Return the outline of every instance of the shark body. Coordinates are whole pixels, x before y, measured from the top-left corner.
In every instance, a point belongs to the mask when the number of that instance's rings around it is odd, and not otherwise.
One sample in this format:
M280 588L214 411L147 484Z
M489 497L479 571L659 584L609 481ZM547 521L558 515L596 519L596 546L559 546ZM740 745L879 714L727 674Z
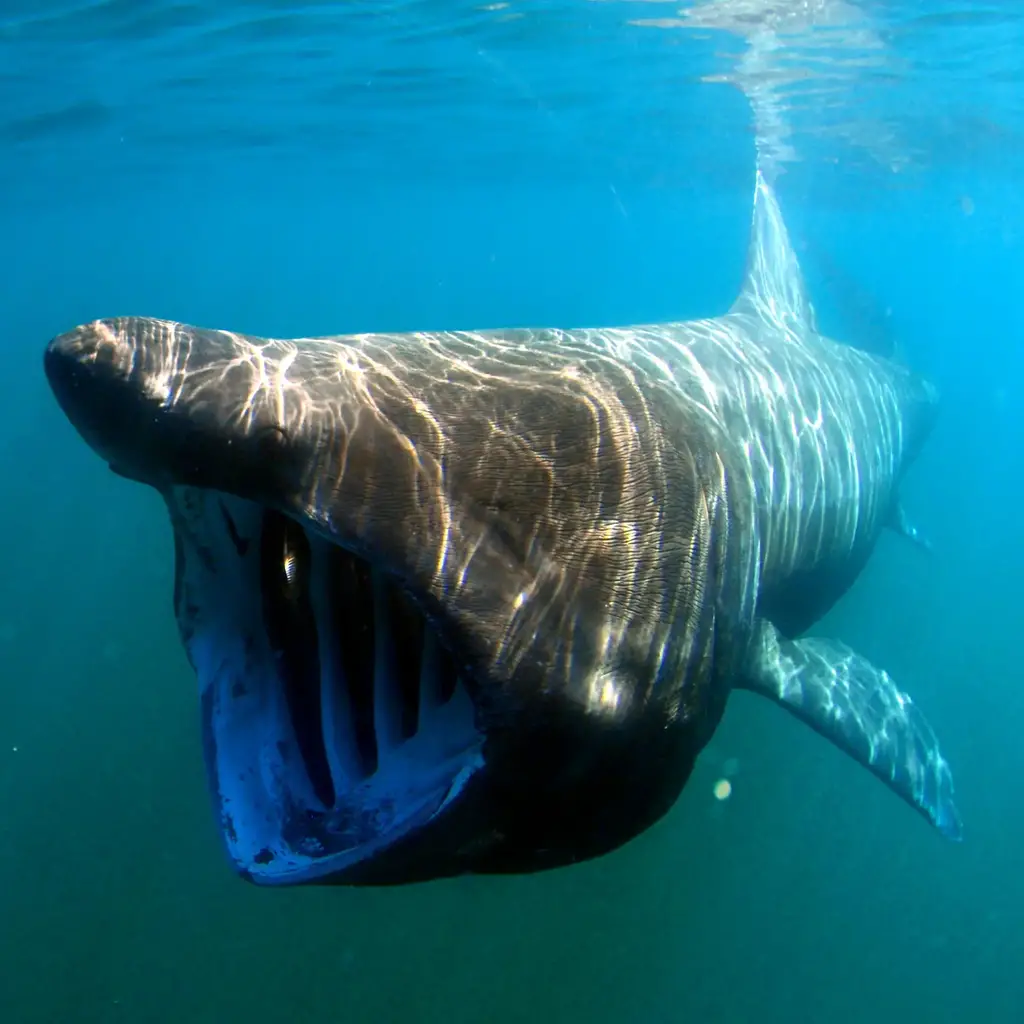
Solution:
M50 385L71 423L116 472L160 489L169 509L176 545L175 615L199 685L211 792L228 854L241 875L259 883L396 884L468 872L527 872L569 864L614 850L658 820L674 802L721 717L732 688L750 688L780 703L857 759L950 838L962 834L949 768L923 715L886 673L838 642L801 635L852 585L886 525L900 525L899 484L935 419L936 391L906 368L820 336L773 190L758 172L746 282L731 311L714 319L619 328L467 331L273 340L134 316L92 322L53 339L44 358Z

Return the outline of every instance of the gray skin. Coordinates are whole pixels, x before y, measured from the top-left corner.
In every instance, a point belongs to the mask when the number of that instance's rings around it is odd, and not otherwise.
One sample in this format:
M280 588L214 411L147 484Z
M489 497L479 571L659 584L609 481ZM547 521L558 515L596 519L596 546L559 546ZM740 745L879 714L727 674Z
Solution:
M901 527L898 485L933 424L937 393L905 368L819 336L775 197L758 173L746 284L731 312L715 319L622 328L469 331L272 340L133 316L92 322L51 341L44 363L54 393L73 425L116 472L160 489L169 507L176 543L175 609L184 644L199 678L211 789L228 852L243 876L262 883L393 884L466 872L524 872L606 854L651 825L673 804L736 686L767 694L856 758L949 837L961 837L950 773L926 720L887 674L838 642L800 637L852 584L886 525Z

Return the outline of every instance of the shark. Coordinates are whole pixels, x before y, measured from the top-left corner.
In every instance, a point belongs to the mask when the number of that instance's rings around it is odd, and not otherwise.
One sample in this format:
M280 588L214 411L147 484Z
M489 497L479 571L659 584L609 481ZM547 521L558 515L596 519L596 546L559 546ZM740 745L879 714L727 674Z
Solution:
M117 474L156 489L166 502L174 537L174 615L198 685L204 755L215 817L230 864L257 885L401 885L468 873L495 875L550 870L612 853L651 827L672 808L737 688L764 695L854 758L950 840L963 837L950 767L924 714L887 672L838 640L810 635L813 625L852 587L884 530L905 525L899 488L937 417L938 391L903 365L821 336L772 184L757 170L745 280L730 310L706 320L598 328L461 330L275 339L133 315L95 320L53 338L45 348L44 369L56 401L80 436Z

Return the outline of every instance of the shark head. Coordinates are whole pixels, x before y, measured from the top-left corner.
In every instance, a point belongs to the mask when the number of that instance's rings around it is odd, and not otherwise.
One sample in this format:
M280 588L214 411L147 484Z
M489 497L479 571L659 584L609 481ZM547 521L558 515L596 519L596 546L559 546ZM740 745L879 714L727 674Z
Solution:
M168 505L175 538L175 615L200 688L205 753L214 805L228 853L242 875L262 884L318 883L393 884L466 872L522 872L557 866L606 853L646 828L672 805L721 709L711 682L711 562L719 556L706 499L715 461L673 419L656 389L642 389L623 364L529 333L375 336L275 341L139 317L89 323L52 340L44 356L48 381L72 425L115 472L158 489Z

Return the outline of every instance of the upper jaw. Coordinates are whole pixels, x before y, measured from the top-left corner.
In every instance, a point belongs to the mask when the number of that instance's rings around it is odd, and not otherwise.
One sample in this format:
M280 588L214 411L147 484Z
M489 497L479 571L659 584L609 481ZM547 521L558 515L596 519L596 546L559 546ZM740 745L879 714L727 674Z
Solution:
M286 343L267 343L273 350L262 356L253 339L223 331L207 330L150 318L122 317L86 323L51 340L44 353L44 371L59 405L83 438L117 473L163 490L173 485L215 488L273 504L282 496L294 492L309 461L309 443L318 440L303 429L295 394L282 402L260 382L271 367L281 365Z

